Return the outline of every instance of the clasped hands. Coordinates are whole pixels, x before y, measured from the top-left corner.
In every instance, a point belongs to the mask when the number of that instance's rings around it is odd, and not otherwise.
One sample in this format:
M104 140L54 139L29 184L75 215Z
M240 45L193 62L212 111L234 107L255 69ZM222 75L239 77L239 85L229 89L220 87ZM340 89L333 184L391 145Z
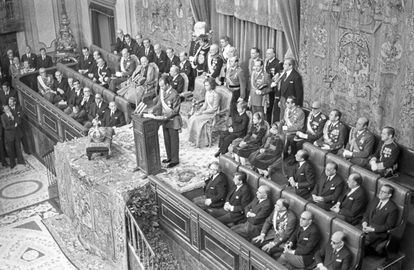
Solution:
M372 227L368 226L368 223L367 222L363 222L362 225L362 230L364 233L375 232L375 229Z
M233 206L228 202L227 201L224 205L223 209L226 211L229 211L230 212L234 210L234 206Z
M296 182L295 181L293 177L290 177L288 180L288 181L290 185L291 186L295 188L299 187L298 186L298 183Z

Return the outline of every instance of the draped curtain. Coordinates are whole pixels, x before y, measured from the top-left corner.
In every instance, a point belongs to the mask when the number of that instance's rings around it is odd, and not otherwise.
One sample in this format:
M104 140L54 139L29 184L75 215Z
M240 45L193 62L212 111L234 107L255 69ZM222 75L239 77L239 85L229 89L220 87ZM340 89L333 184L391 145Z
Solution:
M211 26L210 19L210 5L209 0L190 0L190 4L193 16L196 22L198 21L202 21L207 23L207 28L208 30Z

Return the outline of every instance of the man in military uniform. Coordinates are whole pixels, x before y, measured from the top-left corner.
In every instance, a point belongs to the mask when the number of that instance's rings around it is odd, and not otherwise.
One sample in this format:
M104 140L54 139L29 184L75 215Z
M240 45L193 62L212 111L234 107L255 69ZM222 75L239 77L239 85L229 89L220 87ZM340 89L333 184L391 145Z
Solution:
M270 78L268 74L264 71L263 64L263 60L257 59L254 63L254 67L250 83L251 83L251 87L249 99L249 103L251 107L252 113L259 112L265 113L264 108L268 102L268 96L267 94L271 91L269 86L270 84Z
M293 138L295 137L297 131L301 131L304 127L305 115L302 109L296 105L296 98L293 96L289 96L286 101L286 107L283 120L279 122L281 123L282 129L285 134L287 138L287 143L284 150L286 155L288 154L288 150L291 143L289 142L293 142Z
M280 93L276 84L271 85L271 92L269 92L269 106L266 112L267 117L267 121L270 123L280 120L280 109L277 105L273 111L273 105L274 103L278 104L280 97ZM266 71L272 79L284 68L281 66L278 59L276 57L275 50L273 47L267 49L266 52L265 69Z
M127 49L126 48L122 50L122 56L120 60L120 71L116 73L118 77L112 80L111 79L109 86L109 90L115 92L117 87L123 82L130 78L137 66L137 64L133 58L130 55Z
M294 154L296 153L299 148L300 150L305 142L310 142L312 143L318 139L323 135L323 130L326 120L327 122L327 117L322 113L320 108L321 106L319 101L314 101L312 104L312 110L309 115L307 119L306 126L306 132L298 131L297 130L296 135L291 141L287 142L291 145L291 153Z
M225 78L225 82L227 87L232 93L232 97L230 105L230 117L232 117L232 113L238 112L236 106L238 102L244 100L246 96L246 82L243 70L238 65L239 61L236 56L229 57L229 68L226 72Z
M398 166L397 161L400 151L400 147L398 145L395 141L395 130L391 127L387 126L382 129L381 136L381 141L378 146L373 156L369 162L369 166L372 171L378 173L382 176L388 176L392 175L395 170L396 170Z
M362 117L357 120L355 127L351 129L349 136L349 141L345 149L337 154L343 157L350 160L354 164L356 164L362 167L366 167L368 163L368 157L371 155L375 141L375 139L373 135L368 129L369 120L365 117Z
M346 133L346 128L342 122L340 122L341 114L340 110L334 109L329 113L329 120L325 124L323 131L323 136L313 143L314 145L319 147L324 150L326 150L333 153L337 153L338 150L344 146L345 137Z
M217 78L219 77L223 64L223 59L219 54L219 48L217 44L212 44L210 48L210 50L207 56L204 67L204 71L206 72L206 75L216 79Z

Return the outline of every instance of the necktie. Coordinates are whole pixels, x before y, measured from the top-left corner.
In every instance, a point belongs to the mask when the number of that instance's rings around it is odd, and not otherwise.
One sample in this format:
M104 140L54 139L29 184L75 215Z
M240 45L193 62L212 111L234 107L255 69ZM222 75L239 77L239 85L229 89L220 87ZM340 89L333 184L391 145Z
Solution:
M379 210L381 209L383 205L381 201L380 201L377 207L378 211Z
M285 81L287 77L287 73L283 73L285 74L283 75L281 80L284 81Z
M111 111L110 117L112 117L114 113L115 112Z

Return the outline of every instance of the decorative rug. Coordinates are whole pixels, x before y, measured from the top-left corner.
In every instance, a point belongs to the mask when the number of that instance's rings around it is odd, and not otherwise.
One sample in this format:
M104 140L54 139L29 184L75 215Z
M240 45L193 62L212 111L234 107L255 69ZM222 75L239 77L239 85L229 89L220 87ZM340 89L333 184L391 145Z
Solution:
M116 265L109 261L105 260L98 256L88 251L81 243L75 233L75 229L71 226L71 222L68 217L63 214L59 215L56 215L47 219L43 221L45 225L48 229L54 238L56 242L60 247L64 253L70 260L78 269L99 270L109 270L118 269Z
M54 269L65 270L74 270L76 269L65 256L60 249L47 229L41 221L40 217L36 215L36 216L14 223L13 224L0 229L0 270L7 270L11 269L20 270L50 270Z

